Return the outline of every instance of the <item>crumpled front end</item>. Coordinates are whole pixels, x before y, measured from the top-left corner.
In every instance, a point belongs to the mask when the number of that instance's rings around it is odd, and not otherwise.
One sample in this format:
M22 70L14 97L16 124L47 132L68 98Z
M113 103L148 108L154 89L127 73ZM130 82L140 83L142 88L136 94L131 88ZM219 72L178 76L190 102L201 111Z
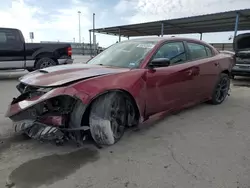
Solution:
M32 138L40 140L46 140L55 141L59 143L60 143L64 142L65 134L59 127L56 127L41 123L37 121L27 120L21 120L23 121L14 122L14 126L15 132L23 133L27 135Z
M21 95L13 99L6 114L13 122L14 128L16 132L27 134L31 138L42 140L54 140L58 142L62 142L70 137L74 137L78 142L82 137L80 134L83 129L81 125L81 118L84 112L86 107L78 97L84 98L89 96L82 94L80 97L77 92L71 87L45 88L31 86L21 83L17 87L21 94ZM75 109L81 107L81 113ZM73 121L72 118L76 118Z

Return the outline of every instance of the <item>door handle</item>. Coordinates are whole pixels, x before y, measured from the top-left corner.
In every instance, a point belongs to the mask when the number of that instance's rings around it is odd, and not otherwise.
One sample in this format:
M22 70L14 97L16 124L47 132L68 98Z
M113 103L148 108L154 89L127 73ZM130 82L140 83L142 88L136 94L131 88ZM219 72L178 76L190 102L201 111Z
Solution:
M217 66L220 64L217 62L215 62L214 65Z

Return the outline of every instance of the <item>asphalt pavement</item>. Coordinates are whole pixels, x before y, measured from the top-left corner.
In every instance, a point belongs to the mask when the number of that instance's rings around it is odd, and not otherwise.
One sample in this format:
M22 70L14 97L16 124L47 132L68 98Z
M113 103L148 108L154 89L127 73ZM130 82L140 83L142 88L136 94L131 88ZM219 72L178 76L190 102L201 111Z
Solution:
M73 143L62 146L25 139L21 136L13 133L11 121L4 117L8 104L17 94L16 86L18 78L26 73L21 71L0 72L0 102L1 106L0 111L0 188L87 188L205 188L246 188L250 186L250 128L249 123L250 101L250 79L240 78L233 82L231 94L223 104L215 106L207 104L202 104L174 115L170 115L158 121L152 120L140 126L139 130L128 130L120 142L112 146L99 149L90 141L78 149Z

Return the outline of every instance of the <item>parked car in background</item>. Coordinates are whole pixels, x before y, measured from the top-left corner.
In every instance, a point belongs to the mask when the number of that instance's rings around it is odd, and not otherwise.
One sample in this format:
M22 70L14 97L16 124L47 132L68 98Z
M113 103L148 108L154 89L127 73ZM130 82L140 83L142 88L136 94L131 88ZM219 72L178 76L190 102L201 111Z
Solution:
M118 141L123 135L126 127L134 126L145 121L153 115L163 112L173 112L207 101L214 105L221 104L227 97L230 85L230 76L231 70L235 63L233 55L228 53L221 53L210 45L199 40L175 37L169 38L155 37L123 41L113 45L84 64L65 65L47 68L30 73L21 78L17 87L21 94L12 101L6 114L13 122L15 126L15 130L37 139L64 140L73 139L80 143L89 131L97 144L110 145Z
M234 42L233 45L235 53L236 61L236 65L233 67L232 72L232 78L234 78L236 76L250 76L250 33L245 33L243 34L238 35L234 38Z
M26 69L29 71L40 69L47 67L64 64L73 64L71 44L61 43L56 44L48 43L25 43L23 35L21 31L17 29L7 28L0 28L0 70L13 69Z

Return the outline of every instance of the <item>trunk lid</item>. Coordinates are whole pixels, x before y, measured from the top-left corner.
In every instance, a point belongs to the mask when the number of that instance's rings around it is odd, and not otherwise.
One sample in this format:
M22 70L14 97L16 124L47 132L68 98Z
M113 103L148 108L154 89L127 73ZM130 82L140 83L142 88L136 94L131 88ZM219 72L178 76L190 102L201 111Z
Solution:
M238 35L234 38L233 47L235 52L236 60L236 64L250 64L250 33L245 33L243 34Z
M236 54L236 56L245 57L246 57L250 58L250 33L245 33L243 34L237 35L234 39L233 44L233 48Z

